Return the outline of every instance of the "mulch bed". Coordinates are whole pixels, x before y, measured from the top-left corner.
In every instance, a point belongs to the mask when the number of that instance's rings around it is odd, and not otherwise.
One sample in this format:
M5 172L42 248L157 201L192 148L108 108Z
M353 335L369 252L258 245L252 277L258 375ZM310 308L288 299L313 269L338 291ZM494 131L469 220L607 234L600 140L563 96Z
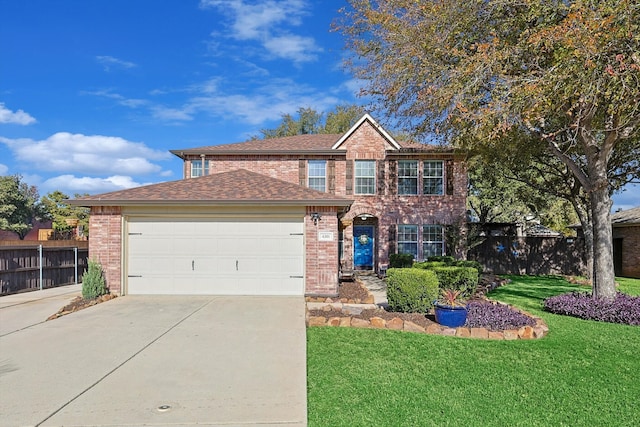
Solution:
M50 316L47 320L52 320L60 317L106 301L116 298L116 295L110 294L106 294L94 299L85 299L81 296L76 297L68 304L63 307L56 313Z
M369 320L374 317L378 317L388 321L394 318L399 318L405 321L411 321L417 325L425 328L436 323L434 314L393 312L389 311L382 308L376 309L365 309L359 314L349 314L351 317L365 320ZM342 282L339 288L339 295L336 301L351 300L358 298L364 300L369 293L365 286L357 281L351 282ZM479 282L477 293L474 299L484 299L484 295L488 292L504 284L508 283L508 280L491 274L483 274ZM330 318L346 316L344 311L328 306L323 309L308 310L309 316Z

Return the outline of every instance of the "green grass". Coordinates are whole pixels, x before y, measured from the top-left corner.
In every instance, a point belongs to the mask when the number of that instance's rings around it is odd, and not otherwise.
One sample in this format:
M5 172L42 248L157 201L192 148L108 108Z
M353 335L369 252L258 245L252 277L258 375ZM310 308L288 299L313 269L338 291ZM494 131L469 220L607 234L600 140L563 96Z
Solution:
M550 334L542 340L520 341L496 341L464 339L391 331L342 328L309 328L307 332L308 348L308 409L310 426L636 426L640 417L640 327L601 323L550 314L541 310L542 298L582 288L555 277L512 277L513 283L493 291L492 298L511 303L544 318L550 328ZM640 280L620 279L621 290L639 293Z

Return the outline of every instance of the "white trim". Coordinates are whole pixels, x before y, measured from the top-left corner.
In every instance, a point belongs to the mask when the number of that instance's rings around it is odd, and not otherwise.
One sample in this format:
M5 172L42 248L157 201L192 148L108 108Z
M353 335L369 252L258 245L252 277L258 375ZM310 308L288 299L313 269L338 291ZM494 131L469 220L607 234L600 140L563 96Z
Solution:
M381 126L367 113L355 123L353 127L346 132L332 147L332 149L338 149L365 121L369 121L383 136L395 149L399 150L401 147L389 133Z

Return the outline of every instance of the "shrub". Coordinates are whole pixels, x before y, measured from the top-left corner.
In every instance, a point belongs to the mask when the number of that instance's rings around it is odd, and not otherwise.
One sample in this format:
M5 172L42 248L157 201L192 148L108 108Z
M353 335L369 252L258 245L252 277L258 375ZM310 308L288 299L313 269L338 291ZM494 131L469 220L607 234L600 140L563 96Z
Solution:
M483 270L483 268L481 264L477 261L471 260L458 260L454 262L450 265L460 267L466 267L475 268L478 272L478 274L482 274Z
M451 264L455 261L454 257L450 256L431 256L427 258L427 261L432 262L442 262L446 264L447 265Z
M593 298L591 294L580 292L567 293L545 299L543 304L545 310L557 314L572 316L587 320L593 320L614 323L618 323L630 325L640 325L640 297L634 297L618 292L613 300L601 298Z
M413 268L427 269L431 269L435 267L444 267L448 265L444 262L440 261L425 261L423 262L417 262L413 264Z
M475 268L467 267L462 267L447 266L443 267L435 267L431 269L437 274L440 288L462 290L465 295L469 296L474 294L478 284L478 272Z
M389 258L389 268L411 268L413 264L413 254L391 254Z
M88 269L84 273L82 277L82 295L84 299L93 299L105 294L108 292L101 264L94 260L88 260Z
M418 313L427 313L433 306L433 301L437 298L439 290L437 276L433 271L420 269L408 268L399 269L395 268L387 270L387 296L389 307L391 311Z
M510 329L518 329L524 326L535 326L535 320L528 316L512 309L506 305L480 301L472 301L467 306L467 319L465 325L467 327L482 327L494 331L500 331Z

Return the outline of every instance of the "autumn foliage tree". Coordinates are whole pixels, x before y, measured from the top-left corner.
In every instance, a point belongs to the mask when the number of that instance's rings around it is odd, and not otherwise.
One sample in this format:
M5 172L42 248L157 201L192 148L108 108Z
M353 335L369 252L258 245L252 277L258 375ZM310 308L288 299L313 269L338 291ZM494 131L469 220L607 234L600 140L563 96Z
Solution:
M356 76L367 83L361 92L377 100L379 109L393 116L417 135L450 143L488 155L498 152L518 152L526 159L549 153L567 169L585 194L592 222L593 242L593 296L612 298L615 293L610 217L611 193L621 182L638 179L640 144L640 7L638 0L517 0L350 0L351 7L344 10L335 27L346 36L348 48L353 54L348 65Z

